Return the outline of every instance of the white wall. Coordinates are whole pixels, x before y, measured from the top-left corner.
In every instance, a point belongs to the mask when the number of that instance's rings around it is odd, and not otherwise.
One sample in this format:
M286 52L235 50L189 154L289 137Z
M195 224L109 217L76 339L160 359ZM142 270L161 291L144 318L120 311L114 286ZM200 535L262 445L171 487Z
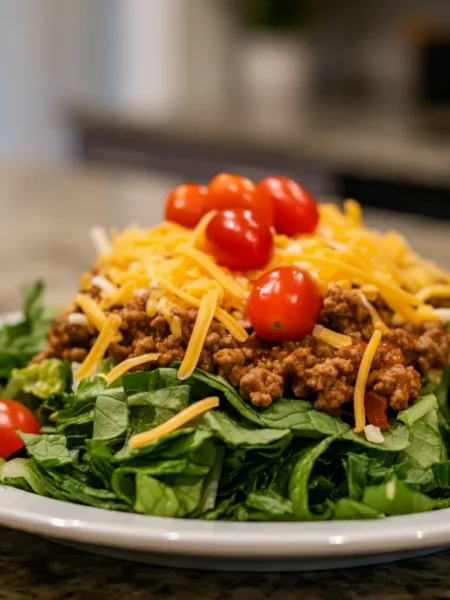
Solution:
M184 16L189 4L186 0L128 0L117 4L116 20L117 44L116 48L117 66L115 89L114 107L124 111L152 116L167 115L178 109L182 102L184 87L183 53L184 45Z
M57 111L55 90L57 86L55 76L56 58L52 25L51 0L6 0L0 3L0 155L10 157L21 156L25 158L31 158L35 156L56 157L61 151L63 142L55 115Z
M69 106L104 110L113 109L126 112L154 115L168 115L182 103L184 86L183 58L184 54L183 21L188 4L185 0L0 0L0 159L20 159L29 161L54 162L71 155L70 135L65 122Z

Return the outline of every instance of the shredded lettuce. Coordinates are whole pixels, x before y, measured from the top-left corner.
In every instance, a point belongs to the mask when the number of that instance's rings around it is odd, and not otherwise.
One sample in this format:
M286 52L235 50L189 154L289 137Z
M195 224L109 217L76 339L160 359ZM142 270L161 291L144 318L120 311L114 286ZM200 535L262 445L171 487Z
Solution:
M450 422L447 400L450 378L445 370L441 383L433 390L427 382L427 393L391 422L383 444L374 444L354 432L348 422L316 411L308 401L285 398L260 411L242 399L235 389L221 378L198 370L186 381L178 381L176 366L145 372L128 373L111 386L101 376L82 380L75 392L71 388L66 366L60 360L15 370L11 378L19 390L17 398L36 397L49 413L42 435L22 435L28 458L16 458L1 466L1 483L54 498L112 510L130 511L156 516L243 521L303 521L337 519L374 519L450 506L450 462L449 458ZM196 401L210 395L220 396L220 407L203 415L180 429L141 448L131 448L128 443L130 436L160 425Z

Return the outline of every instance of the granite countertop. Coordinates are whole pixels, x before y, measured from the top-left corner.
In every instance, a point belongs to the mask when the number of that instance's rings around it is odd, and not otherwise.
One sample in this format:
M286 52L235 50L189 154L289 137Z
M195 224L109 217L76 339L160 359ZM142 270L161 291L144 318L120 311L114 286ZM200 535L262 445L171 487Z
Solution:
M426 557L391 564L330 571L295 573L246 573L214 572L156 567L88 554L25 534L0 529L0 600L140 600L146 598L170 600L292 600L302 598L309 600L381 600L439 600L450 597L449 586L450 550Z
M34 598L38 600L146 598L183 599L286 600L297 598L355 600L359 598L393 600L450 598L450 551L419 559L411 559L391 565L299 574L269 574L219 573L169 569L131 563L90 555L21 533L0 529L0 600L17 600ZM0 266L3 282L0 304L0 312L17 309L19 302L18 289L21 283L40 277L48 283L48 301L60 304L68 300L76 288L79 275L95 258L88 236L89 228L94 224L121 227L135 221L150 226L159 220L165 195L174 180L158 176L82 170L51 171L0 166L0 202L3 226L0 241ZM438 261L444 266L450 267L450 246L447 242L450 224L371 210L366 216L369 223L382 229L397 228L410 237L417 250Z

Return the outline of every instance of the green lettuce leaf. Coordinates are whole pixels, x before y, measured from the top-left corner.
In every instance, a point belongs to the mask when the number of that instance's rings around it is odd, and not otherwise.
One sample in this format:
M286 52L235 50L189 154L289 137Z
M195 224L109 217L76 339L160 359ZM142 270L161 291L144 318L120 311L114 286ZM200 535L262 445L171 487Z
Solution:
M53 395L62 394L70 390L72 383L72 371L70 363L52 358L54 359L47 359L39 363L29 365L21 369L13 369L7 386L4 393L5 397L15 398L22 392L29 394L44 400Z
M308 521L328 517L327 513L320 515L316 515L312 513L309 506L308 487L308 482L317 459L328 449L330 445L336 438L331 436L305 449L296 463L292 472L289 482L289 498L292 502L294 515L297 520L304 521Z
M24 367L32 357L38 353L46 344L46 332L54 316L53 312L44 308L42 301L44 287L41 281L32 285L26 286L22 289L24 318L17 323L7 324L0 328L0 384L5 384L13 369Z
M377 519L385 516L375 508L351 498L340 498L334 506L333 518L341 520Z
M386 483L376 486L368 487L364 492L362 502L383 514L390 516L423 512L429 511L436 507L436 502L425 495L411 489L404 483L393 477Z
M20 436L24 442L27 453L30 458L34 458L42 467L56 467L65 465L69 463L73 463L77 456L78 450L68 450L67 445L67 439L62 435L57 435L48 434L40 435L20 433Z
M438 403L434 392L421 397L413 404L408 408L398 413L397 419L401 421L410 427L417 421L423 417L429 412L438 408Z

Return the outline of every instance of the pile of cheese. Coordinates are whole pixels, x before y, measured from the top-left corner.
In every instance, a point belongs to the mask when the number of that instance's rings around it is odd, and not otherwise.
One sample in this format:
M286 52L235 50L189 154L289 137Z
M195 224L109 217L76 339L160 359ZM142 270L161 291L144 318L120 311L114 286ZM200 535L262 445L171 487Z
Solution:
M205 246L205 230L214 213L207 214L193 231L166 221L151 229L129 228L121 233L113 230L108 236L103 229L95 228L91 234L99 252L94 273L83 274L75 303L82 312L69 315L74 323L84 319L98 329L99 335L90 353L78 372L78 378L92 374L113 341L120 341L120 317L106 313L112 306L125 304L138 294L149 294L146 310L150 318L161 312L166 318L174 336L181 337L181 320L171 312L174 307L199 309L197 319L180 372L180 378L189 377L196 365L211 321L215 318L240 342L246 341L250 325L246 319L246 301L253 282L264 272L283 265L297 265L309 271L316 281L323 295L331 285L337 284L346 290L358 284L364 302L371 313L377 330L384 334L388 329L371 303L380 295L400 319L416 321L440 318L439 312L425 302L431 297L450 297L450 275L415 253L397 232L381 233L367 229L362 220L360 205L351 200L344 203L343 212L334 204L320 204L320 222L315 234L290 238L274 233L274 251L272 259L262 271L232 272L218 265ZM351 343L350 338L316 325L313 335L339 348ZM108 377L111 381L130 368L158 358L157 353L129 359L117 367ZM88 293L94 286L100 289L100 301L95 301Z

